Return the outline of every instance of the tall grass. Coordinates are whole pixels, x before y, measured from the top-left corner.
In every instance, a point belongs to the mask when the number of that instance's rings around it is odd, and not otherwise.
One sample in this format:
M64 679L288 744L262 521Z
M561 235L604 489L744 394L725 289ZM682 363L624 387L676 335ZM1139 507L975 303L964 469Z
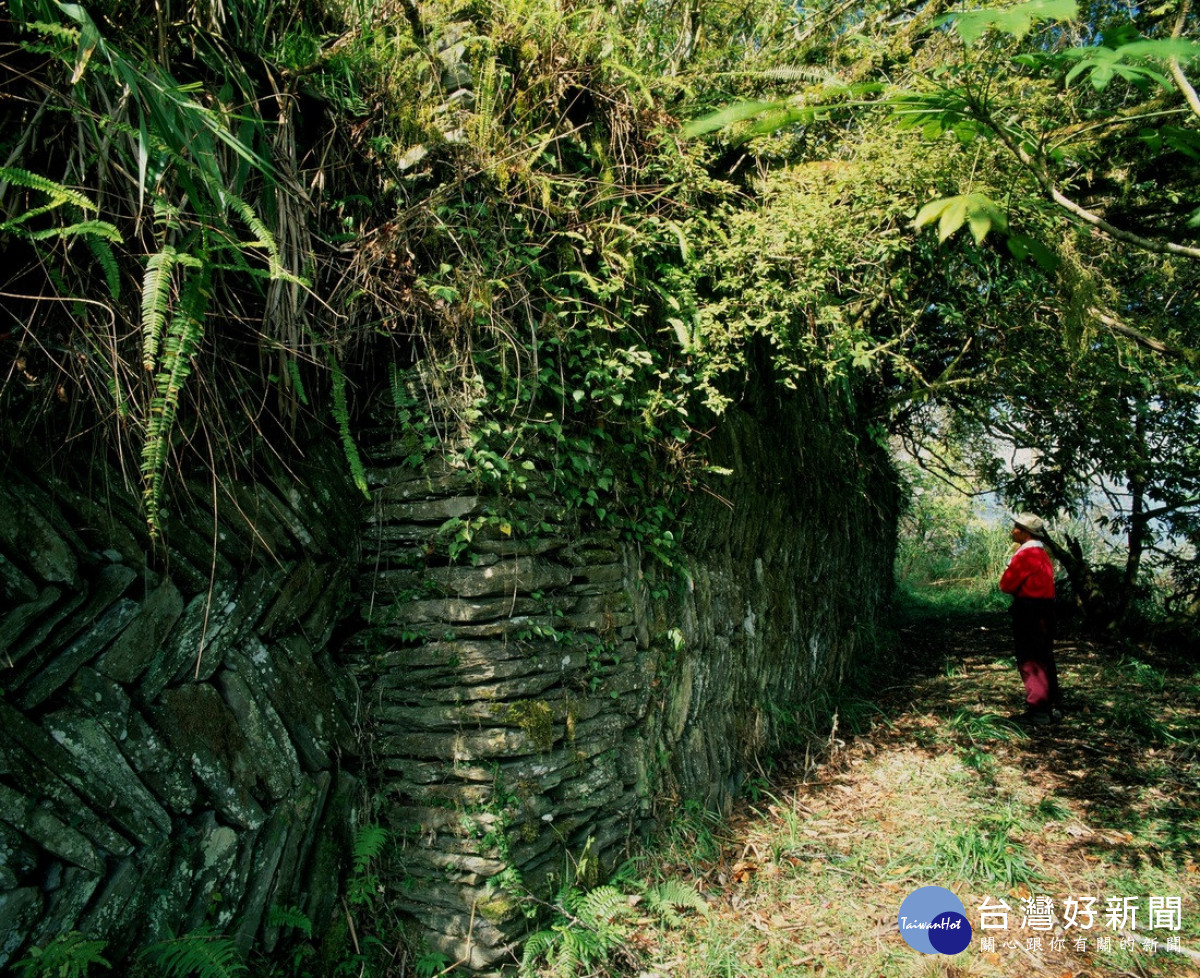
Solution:
M908 504L900 520L895 575L900 603L914 614L965 612L1003 607L1006 603L996 585L1012 553L1009 526L995 515L987 513L973 494L934 479L913 466L902 466L909 489Z

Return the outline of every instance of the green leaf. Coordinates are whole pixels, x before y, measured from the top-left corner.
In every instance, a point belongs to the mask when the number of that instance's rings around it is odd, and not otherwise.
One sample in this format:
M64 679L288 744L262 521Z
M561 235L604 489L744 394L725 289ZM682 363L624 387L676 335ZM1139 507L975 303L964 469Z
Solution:
M168 244L162 250L149 257L143 281L142 298L143 363L148 372L156 368L159 345L165 325L168 308L171 283L171 271L176 259L176 250Z
M918 212L913 222L913 226L918 229L938 219L942 212L946 207L948 203L948 198L943 198L925 204Z
M67 238L77 236L93 236L103 238L113 243L119 244L123 242L122 237L114 225L105 221L94 220L77 223L69 226L48 228L28 235L30 240L43 240L53 237Z
M1105 64L1095 65L1091 73L1090 78L1092 86L1098 91L1103 90L1114 77L1114 68L1110 65Z
M723 129L738 122L757 117L771 109L780 110L784 104L776 101L749 101L734 104L693 120L683 127L681 133L684 138L691 138Z
M1119 46L1116 51L1122 59L1133 60L1164 60L1175 59L1185 64L1200 59L1200 41L1179 37L1181 38L1149 39L1141 39Z
M1007 246L1011 254L1020 261L1031 257L1044 271L1051 272L1056 270L1060 262L1059 258L1047 247L1035 238L1021 234L1011 234L1007 239Z
M962 197L949 198L947 205L942 211L939 218L938 229L939 241L944 241L962 226L967 217L968 207L966 200Z
M72 85L76 84L82 77L93 54L101 43L99 32L91 18L86 16L81 23L80 37L76 55L76 60L71 80Z
M918 229L937 221L940 241L944 241L967 222L978 245L993 228L1000 231L1007 231L1007 220L1001 210L986 194L970 193L962 195L944 198L927 203L919 211L912 225Z
M974 45L987 30L994 29L1018 38L1025 37L1036 20L1076 20L1080 14L1076 0L1028 0L1006 8L970 10L941 16L934 21L935 27L947 23L953 23L964 43L969 46Z

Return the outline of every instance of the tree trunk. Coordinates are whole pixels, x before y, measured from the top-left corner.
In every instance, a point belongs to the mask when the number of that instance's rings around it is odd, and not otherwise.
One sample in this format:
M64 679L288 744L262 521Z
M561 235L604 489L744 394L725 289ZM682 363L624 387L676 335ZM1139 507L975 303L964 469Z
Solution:
M1134 443L1133 448L1136 456L1131 459L1127 474L1131 497L1126 561L1116 609L1116 623L1122 623L1126 620L1132 606L1134 592L1145 548L1149 520L1146 510L1146 413L1146 403L1140 399L1135 401Z
M1074 604L1081 613L1087 627L1106 628L1114 621L1114 600L1112 595L1107 594L1084 558L1080 542L1069 535L1064 535L1065 544L1061 544L1048 536L1042 539L1047 549L1065 570L1072 587Z

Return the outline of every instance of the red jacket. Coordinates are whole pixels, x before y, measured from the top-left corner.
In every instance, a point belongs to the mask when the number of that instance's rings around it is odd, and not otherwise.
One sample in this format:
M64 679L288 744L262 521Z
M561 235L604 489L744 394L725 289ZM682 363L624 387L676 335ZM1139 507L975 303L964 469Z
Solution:
M1001 591L1016 597L1043 599L1055 597L1054 572L1050 558L1039 541L1029 541L1022 545L1012 557L998 584Z

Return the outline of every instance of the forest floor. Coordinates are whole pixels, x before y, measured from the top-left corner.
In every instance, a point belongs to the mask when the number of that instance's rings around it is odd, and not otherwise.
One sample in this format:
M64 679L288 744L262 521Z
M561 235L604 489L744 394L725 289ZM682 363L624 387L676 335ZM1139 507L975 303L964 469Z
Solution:
M1043 975L1065 978L1200 976L1200 661L1181 666L1147 648L1133 649L1066 633L1056 649L1068 710L1052 727L1026 727L1008 718L1023 708L1023 694L1010 651L1007 614L995 612L909 619L870 682L838 704L815 760L812 743L751 781L735 812L721 820L685 809L663 845L639 865L646 881L686 880L696 887L709 907L667 928L643 917L628 936L626 959L643 978L759 975L888 978ZM973 933L965 950L953 956L919 953L902 939L897 915L906 896L924 886L947 887L960 901Z

